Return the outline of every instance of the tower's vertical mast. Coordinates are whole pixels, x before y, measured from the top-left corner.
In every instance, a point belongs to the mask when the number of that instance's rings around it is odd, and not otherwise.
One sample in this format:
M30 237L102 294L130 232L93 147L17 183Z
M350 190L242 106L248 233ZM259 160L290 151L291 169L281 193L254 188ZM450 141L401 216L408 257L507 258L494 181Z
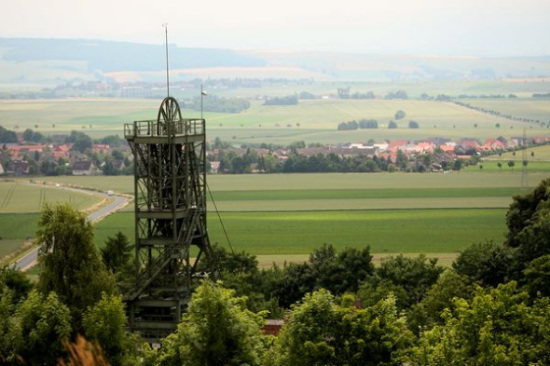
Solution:
M168 39L168 24L164 22L163 26L165 29L165 42L166 62L166 69L167 89L167 97L170 97L170 89L169 70L169 58Z

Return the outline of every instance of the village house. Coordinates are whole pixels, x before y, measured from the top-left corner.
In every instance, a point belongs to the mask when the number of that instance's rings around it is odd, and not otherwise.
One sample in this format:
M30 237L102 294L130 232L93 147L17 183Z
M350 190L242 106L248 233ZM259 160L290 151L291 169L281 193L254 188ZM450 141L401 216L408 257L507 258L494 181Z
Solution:
M57 161L61 158L69 158L72 145L73 144L63 144L61 145L53 145L50 149L53 159Z
M506 145L500 140L498 139L490 138L485 141L485 143L480 147L485 151L495 151L502 150L506 149Z
M220 166L220 161L211 161L210 164L210 173L214 174L218 174Z
M43 146L41 145L12 145L7 147L11 155L12 159L19 159L25 156L33 157L36 151L37 152L42 155L43 150Z
M409 141L407 140L394 140L389 142L389 146L388 150L392 152L397 152L397 150L405 150L404 147L409 144Z
M379 153L380 152L384 152L389 151L389 143L385 142L383 143L376 143L372 145L373 147L378 148Z
M92 147L92 152L101 154L105 154L109 152L110 150L110 145L106 144L93 144Z
M87 176L98 175L102 174L101 170L91 161L78 161L73 163L72 169L73 175L80 176Z
M9 175L20 176L21 176L29 174L29 165L27 161L21 160L12 160L12 162L9 170L5 172Z

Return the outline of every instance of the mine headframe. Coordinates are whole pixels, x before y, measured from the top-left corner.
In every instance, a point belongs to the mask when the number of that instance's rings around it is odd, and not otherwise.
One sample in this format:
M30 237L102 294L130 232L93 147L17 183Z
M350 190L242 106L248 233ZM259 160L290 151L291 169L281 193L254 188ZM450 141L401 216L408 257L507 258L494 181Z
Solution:
M206 210L206 174L205 119L182 118L179 105L173 97L167 97L162 102L156 120L137 121L124 126L124 135L131 148L134 158L135 232L135 278L124 297L128 311L130 328L151 341L157 341L174 331L190 298L191 291L200 276L216 277L212 259L212 251L207 233Z

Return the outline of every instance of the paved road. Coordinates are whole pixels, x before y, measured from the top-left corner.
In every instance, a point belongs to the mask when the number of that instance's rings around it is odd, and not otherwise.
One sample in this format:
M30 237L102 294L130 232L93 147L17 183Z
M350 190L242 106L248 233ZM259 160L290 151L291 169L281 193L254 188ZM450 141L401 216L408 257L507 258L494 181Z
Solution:
M108 205L94 212L87 216L87 221L96 221L113 212L124 206L128 202L128 198L121 196L114 195L109 197L115 198L115 201ZM16 269L25 270L31 267L36 264L38 253L38 248L34 248L34 249L18 260L15 265Z

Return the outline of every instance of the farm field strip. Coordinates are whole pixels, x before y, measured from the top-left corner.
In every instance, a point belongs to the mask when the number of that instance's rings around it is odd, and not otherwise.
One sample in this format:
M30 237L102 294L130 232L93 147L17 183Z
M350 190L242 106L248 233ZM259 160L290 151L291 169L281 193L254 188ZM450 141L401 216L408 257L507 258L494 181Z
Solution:
M271 191L360 190L364 191L373 190L409 190L422 189L431 190L467 188L474 189L490 189L505 188L516 189L521 187L521 169L496 171L479 173L479 168L475 167L475 172L452 172L447 174L437 173L319 173L283 174L207 175L207 181L208 187L215 196L227 191L234 192ZM42 177L40 181L85 187L104 192L112 190L122 193L133 194L134 184L133 176L97 176L92 179L82 176L61 176L59 177ZM535 186L541 180L550 176L547 172L534 172L529 174L531 186ZM28 182L28 179L15 180L21 182Z
M333 244L337 248L370 246L373 253L457 253L472 243L487 240L503 241L506 230L505 217L506 209L447 209L427 210L416 209L412 210L335 211L325 212L320 211L304 212L223 212L221 216L232 246L237 251L244 250L255 255L281 255L308 254L325 243ZM130 212L122 212L109 216L96 225L95 243L102 248L106 239L120 231L133 240L134 236L134 215ZM208 229L211 242L230 248L218 218L211 214L208 218Z
M0 213L16 213L39 212L43 204L47 202L53 203L60 202L68 202L80 209L84 209L100 202L101 198L87 194L68 191L60 187L56 187L45 185L36 185L24 184L13 182L0 181Z
M403 189L331 189L323 190L319 189L303 190L272 190L250 191L222 191L212 192L215 202L224 201L285 200L320 200L363 199L404 198L452 198L475 197L509 197L522 192L517 188L512 188L495 187L491 188L425 188Z
M290 200L260 200L238 201L225 201L217 202L216 206L219 212L228 212L232 211L239 212L251 211L256 212L299 211L327 211L350 210L397 210L420 209L479 208L507 208L512 202L511 196L503 196L501 197L457 197L444 199L442 198L398 198L366 199L334 199L302 200L298 199ZM214 209L213 205L208 204L208 210L212 213Z
M0 241L0 245L2 245L4 239L13 240L23 240L30 237L33 237L37 228L37 223L39 216L39 212L34 212L32 213L0 213L0 237L2 237L2 241Z
M251 191L255 190L268 191L303 190L357 189L361 190L376 189L411 189L491 188L521 188L521 176L520 171L504 172L488 172L483 174L456 172L446 174L440 173L316 173L294 174L220 175L208 175L207 181L211 191L215 193L221 191ZM537 185L540 180L548 177L549 173L531 173L532 186Z

